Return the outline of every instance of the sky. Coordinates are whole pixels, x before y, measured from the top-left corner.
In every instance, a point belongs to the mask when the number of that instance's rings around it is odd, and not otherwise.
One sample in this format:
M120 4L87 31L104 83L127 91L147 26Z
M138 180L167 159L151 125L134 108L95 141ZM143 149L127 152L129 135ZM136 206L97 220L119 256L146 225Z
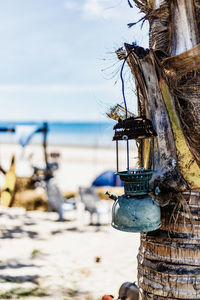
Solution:
M141 23L129 29L126 24L139 20L142 16L136 7L130 9L127 0L8 0L0 0L0 102L1 106L0 113L0 121L10 120L57 121L73 122L90 121L105 121L108 108L118 103L122 103L121 83L119 79L119 72L122 62L118 60L114 52L126 42L131 43L136 41L141 46L148 47L148 24L145 23L141 31ZM127 67L124 71L124 75L126 86L126 94L128 106L131 111L136 111L136 98L131 74Z

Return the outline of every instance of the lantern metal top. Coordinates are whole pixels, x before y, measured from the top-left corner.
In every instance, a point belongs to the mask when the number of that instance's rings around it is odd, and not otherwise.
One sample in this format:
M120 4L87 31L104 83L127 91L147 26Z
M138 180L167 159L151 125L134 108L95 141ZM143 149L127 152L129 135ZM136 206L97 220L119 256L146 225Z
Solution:
M124 120L119 119L118 123L112 128L116 131L112 139L117 141L120 140L141 139L150 138L157 136L157 134L153 127L151 120L148 119L144 116L141 116L137 117L131 117Z

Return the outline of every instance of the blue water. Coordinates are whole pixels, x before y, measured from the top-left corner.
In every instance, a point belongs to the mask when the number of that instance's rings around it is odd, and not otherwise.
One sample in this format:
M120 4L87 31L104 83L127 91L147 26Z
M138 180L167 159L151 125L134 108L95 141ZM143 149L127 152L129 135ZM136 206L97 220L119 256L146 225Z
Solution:
M48 125L49 130L48 135L48 144L59 145L94 146L104 147L113 146L112 138L113 134L113 128L114 122L110 122L100 123L93 122L89 123L75 123L53 122L49 122ZM6 133L0 132L0 143L18 143L17 137L15 133ZM18 125L42 125L42 123L32 122L0 122L0 128L5 126L8 127L14 127L14 128ZM30 143L33 144L38 144L42 142L42 134L40 133L35 134Z

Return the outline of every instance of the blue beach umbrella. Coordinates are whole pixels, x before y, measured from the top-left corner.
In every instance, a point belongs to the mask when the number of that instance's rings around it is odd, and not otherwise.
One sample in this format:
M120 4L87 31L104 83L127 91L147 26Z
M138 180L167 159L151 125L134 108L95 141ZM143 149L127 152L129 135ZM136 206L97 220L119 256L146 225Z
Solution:
M117 174L112 170L109 170L101 174L92 182L92 186L98 187L103 186L110 186L114 187L119 186L123 186L123 182L122 182Z

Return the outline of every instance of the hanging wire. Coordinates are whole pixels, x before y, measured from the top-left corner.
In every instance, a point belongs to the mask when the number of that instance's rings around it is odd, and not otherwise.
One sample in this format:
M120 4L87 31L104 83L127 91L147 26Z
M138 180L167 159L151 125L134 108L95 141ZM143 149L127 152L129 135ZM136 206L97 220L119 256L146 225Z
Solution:
M127 108L126 100L125 93L125 89L123 75L123 71L126 60L126 58L123 63L121 68L120 75L122 86L122 92L124 103L125 108L126 112L126 119L127 117L127 113L128 115Z
M122 93L123 97L124 105L126 112L126 119L128 115L128 113L126 100L125 93L125 88L123 76L124 64L125 66L126 61L131 53L130 51L127 56L125 58L122 65L120 73L120 77L122 85Z

